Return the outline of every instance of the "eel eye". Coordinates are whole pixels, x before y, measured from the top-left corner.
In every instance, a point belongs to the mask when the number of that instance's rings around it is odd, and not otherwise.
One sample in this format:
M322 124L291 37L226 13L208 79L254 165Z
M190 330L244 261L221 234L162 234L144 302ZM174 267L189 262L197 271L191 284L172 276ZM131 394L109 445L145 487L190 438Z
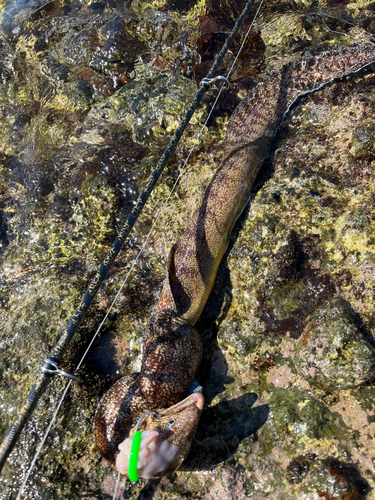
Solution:
M175 422L172 418L168 423L166 427L166 428L171 429L173 426Z

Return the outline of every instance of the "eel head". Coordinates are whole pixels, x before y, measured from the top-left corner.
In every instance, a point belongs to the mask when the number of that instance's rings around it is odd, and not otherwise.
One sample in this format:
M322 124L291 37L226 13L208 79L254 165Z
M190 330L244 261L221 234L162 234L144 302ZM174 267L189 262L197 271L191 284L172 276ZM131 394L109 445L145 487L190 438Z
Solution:
M204 404L204 396L199 393L194 393L182 401L164 410L158 411L159 417L151 415L143 421L138 429L143 432L137 466L138 476L146 479L168 475L177 470L188 455L197 428ZM131 430L128 438L123 441L119 446L120 453L116 456L116 468L123 475L128 473L129 458L132 441L136 425Z

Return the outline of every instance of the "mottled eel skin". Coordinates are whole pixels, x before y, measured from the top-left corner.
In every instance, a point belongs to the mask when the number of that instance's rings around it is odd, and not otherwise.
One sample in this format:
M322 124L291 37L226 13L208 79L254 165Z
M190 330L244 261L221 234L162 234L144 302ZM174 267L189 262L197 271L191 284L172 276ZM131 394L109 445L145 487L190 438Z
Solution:
M151 316L147 326L144 340L141 373L122 378L103 396L95 415L94 430L96 442L103 456L114 466L118 445L129 433L141 414L149 410L168 408L166 414L175 416L179 424L172 430L167 430L164 423L153 422L146 425L142 429L157 425L169 441L180 447L182 453L169 468L157 475L168 474L177 468L187 455L196 430L203 405L203 397L194 395L182 402L183 411L169 407L179 402L193 379L201 359L202 349L200 337L193 327L197 321L211 291L220 262L227 248L232 229L248 200L255 179L268 153L272 141L285 114L296 99L303 94L316 90L333 79L358 71L375 60L375 46L368 46L323 53L315 57L305 57L286 65L257 86L240 104L229 121L223 162L206 190L202 201L180 241L170 252L167 275L156 312Z

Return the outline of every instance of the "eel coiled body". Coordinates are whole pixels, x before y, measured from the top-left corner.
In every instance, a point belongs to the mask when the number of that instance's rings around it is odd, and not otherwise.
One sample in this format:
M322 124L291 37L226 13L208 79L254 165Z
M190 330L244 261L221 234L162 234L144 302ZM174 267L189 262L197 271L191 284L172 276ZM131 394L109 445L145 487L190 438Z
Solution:
M271 143L289 108L299 96L317 89L332 80L358 71L375 60L375 46L344 49L336 52L326 52L314 57L304 57L285 66L256 87L237 107L228 124L224 154L224 160L205 192L202 201L178 244L172 248L169 258L167 275L156 311L149 319L144 339L141 372L121 379L102 397L95 416L94 431L96 442L104 458L114 466L119 444L130 434L134 433L134 426L141 415L150 410L157 410L173 417L174 429L166 429L169 424L154 419L142 428L156 427L164 438L179 447L180 453L167 468L154 474L158 476L167 474L179 467L189 451L203 406L203 396L194 394L180 403L193 379L201 359L202 347L199 335L194 328L211 291L221 259L225 253L234 224L248 201L254 181L268 153Z

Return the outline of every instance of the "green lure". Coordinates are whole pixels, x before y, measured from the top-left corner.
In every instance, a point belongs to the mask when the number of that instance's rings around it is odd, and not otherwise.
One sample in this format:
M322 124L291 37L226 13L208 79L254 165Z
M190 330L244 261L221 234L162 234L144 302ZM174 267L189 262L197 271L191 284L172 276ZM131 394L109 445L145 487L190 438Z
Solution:
M136 431L133 437L130 454L129 460L128 475L131 482L137 482L139 478L137 471L138 456L139 454L141 439L142 431Z
M154 412L150 411L151 412L147 412L140 417L137 424L133 438L131 448L129 459L128 474L130 481L137 482L139 478L137 470L138 459L141 441L142 431L137 431L143 418L151 414L158 418L162 416Z

